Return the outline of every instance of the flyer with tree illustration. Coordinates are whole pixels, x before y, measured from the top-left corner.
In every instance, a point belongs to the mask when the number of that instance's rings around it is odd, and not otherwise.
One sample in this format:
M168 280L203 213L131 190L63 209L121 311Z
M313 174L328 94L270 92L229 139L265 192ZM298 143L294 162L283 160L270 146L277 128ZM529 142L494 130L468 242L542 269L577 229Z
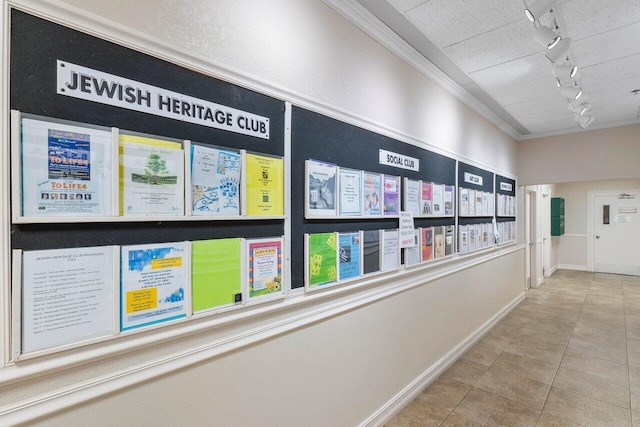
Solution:
M119 136L120 148L120 215L184 215L184 162L182 146L180 143L151 138L123 134Z
M187 297L186 277L188 266L186 262L186 242L176 242L172 243L121 246L121 330L123 331L186 317L187 311Z

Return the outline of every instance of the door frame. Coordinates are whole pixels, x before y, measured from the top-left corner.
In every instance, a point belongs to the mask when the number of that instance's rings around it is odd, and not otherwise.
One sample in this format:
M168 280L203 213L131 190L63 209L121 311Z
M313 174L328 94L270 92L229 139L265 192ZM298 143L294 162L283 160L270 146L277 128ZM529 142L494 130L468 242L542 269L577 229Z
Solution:
M626 194L630 194L640 198L640 189L614 189L610 190L587 191L587 264L586 268L588 272L594 272L595 258L595 214L596 216L595 201L596 196L617 196L623 193Z

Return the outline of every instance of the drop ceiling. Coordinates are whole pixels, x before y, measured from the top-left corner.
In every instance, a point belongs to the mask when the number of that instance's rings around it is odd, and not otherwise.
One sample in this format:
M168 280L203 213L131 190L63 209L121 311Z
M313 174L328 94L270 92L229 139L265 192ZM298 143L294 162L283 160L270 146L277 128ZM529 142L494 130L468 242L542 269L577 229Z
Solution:
M550 62L545 56L545 48L533 39L534 26L524 15L525 2L529 6L533 0L350 0L354 4L374 16L492 112L517 140L581 131L555 83ZM605 128L640 122L640 95L632 92L640 87L640 0L558 0L551 13L540 19L542 26L557 23L557 32L573 40L569 58L580 68L580 86L588 96L595 119L588 129Z

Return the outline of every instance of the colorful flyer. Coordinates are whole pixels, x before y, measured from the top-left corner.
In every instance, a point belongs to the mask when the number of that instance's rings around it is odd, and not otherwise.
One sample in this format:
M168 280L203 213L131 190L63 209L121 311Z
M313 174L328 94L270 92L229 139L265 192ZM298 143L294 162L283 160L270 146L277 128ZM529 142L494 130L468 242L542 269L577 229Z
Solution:
M245 203L243 209L246 215L265 216L276 216L284 214L284 162L282 158L259 155L247 152L244 165L245 183L244 199Z
M202 311L242 303L242 238L229 238L227 239L201 240L192 242L191 257L191 263L192 308L194 313Z
M339 239L338 237L339 247L338 251L339 261L339 280L345 280L361 276L361 237L359 232L352 232L350 233L339 233Z
M383 197L384 215L399 215L400 205L399 192L400 194L400 177L396 176L392 176L384 175L383 184Z
M283 284L283 238L271 238L263 239L247 240L246 244L247 250L247 277L248 297L249 301L261 297L282 295L284 293Z
M454 186L444 186L444 215L449 216L454 215Z
M308 283L309 287L314 287L328 284L337 281L337 233L315 233L308 236L307 260L308 264Z
M382 215L382 194L381 175L367 172L363 172L363 215Z
M422 262L428 261L433 259L433 227L426 227L421 229L421 258Z
M433 187L433 183L427 182L422 182L421 201L421 215L425 216L429 216L433 214L433 205L432 207L433 200L432 195Z
M22 216L110 216L114 214L112 210L112 151L111 132L107 129L80 125L70 125L53 122L42 119L22 118L21 126Z
M435 232L434 237L434 258L436 259L441 258L445 256L445 249L444 238L443 227L439 226L433 228Z
M240 216L240 196L239 189L241 169L241 158L239 152L231 151L191 144L190 149L191 181L191 211L194 216Z
M170 243L126 246L121 247L121 330L124 331L186 317L188 304L186 283L188 267L186 263L186 242L181 242Z
M352 170L340 168L339 171L339 215L362 215L362 172L358 170Z
M123 134L119 136L120 144L120 215L184 215L184 160L182 147L180 143L165 140Z
M334 164L322 162L314 160L307 160L305 163L306 175L306 198L307 204L306 217L321 216L336 216L336 188L337 184L336 180L337 166Z

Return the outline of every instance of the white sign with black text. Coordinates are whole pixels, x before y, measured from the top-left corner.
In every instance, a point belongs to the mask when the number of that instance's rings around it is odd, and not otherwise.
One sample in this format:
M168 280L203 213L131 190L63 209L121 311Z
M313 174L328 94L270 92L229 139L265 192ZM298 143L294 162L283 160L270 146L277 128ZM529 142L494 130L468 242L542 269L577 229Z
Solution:
M466 172L464 174L464 181L467 183L473 184L481 186L483 185L483 178L480 176Z
M504 191L513 191L512 183L500 182L500 189Z
M419 159L388 151L379 148L379 164L384 165L390 166L403 169L412 170L418 172L419 170Z
M415 238L414 224L414 220L413 216L410 212L400 211L399 224L399 239L400 241L399 248L414 247L418 245Z

